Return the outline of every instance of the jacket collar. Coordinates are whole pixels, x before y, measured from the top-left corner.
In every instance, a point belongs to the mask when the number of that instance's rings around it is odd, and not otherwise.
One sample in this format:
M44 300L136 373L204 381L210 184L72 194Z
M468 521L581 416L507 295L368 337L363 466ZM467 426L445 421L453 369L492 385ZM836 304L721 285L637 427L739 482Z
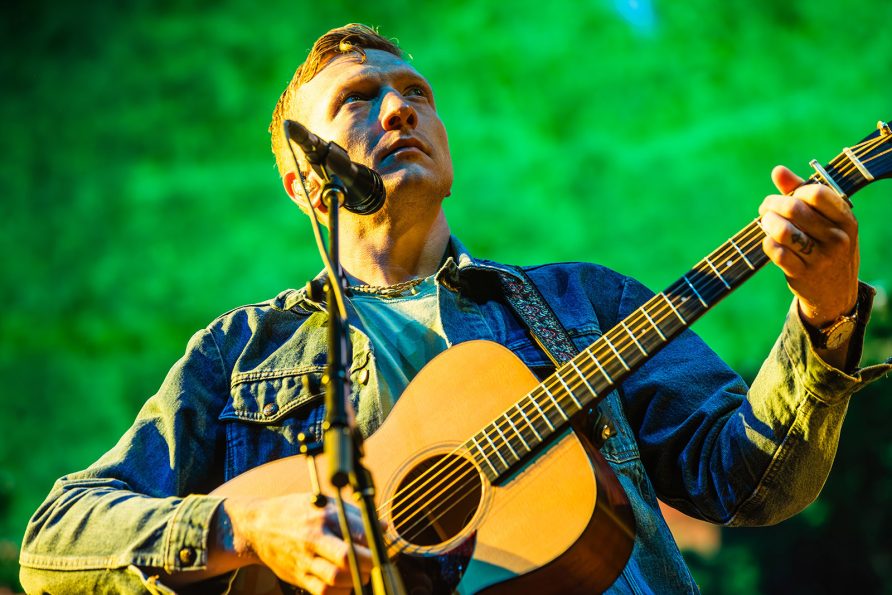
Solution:
M454 234L450 238L445 260L435 275L437 282L454 291L465 292L470 287L472 279L477 280L481 274L486 276L499 275L508 275L522 282L520 275L511 267L498 263L473 257L463 243ZM324 296L313 300L307 288L311 286L320 293L326 277L324 269L305 287L298 290L292 289L284 291L271 301L273 308L280 310L295 310L307 313L326 310Z

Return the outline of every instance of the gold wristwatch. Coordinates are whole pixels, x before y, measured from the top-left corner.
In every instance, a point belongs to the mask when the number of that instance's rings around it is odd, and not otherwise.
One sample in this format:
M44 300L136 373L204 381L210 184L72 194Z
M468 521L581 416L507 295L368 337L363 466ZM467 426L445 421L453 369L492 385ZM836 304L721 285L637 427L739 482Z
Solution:
M858 319L858 303L855 307L849 314L845 314L819 328L814 328L806 324L814 347L821 349L835 349L841 346L851 337L856 327Z

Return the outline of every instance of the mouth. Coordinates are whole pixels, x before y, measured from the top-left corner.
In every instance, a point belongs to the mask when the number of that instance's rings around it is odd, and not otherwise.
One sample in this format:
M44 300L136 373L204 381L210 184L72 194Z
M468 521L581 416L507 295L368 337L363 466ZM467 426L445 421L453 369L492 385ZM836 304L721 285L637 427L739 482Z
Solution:
M400 138L390 144L384 152L382 159L385 158L415 152L420 152L429 155L429 153L425 145L419 140L413 137L406 137L404 138Z

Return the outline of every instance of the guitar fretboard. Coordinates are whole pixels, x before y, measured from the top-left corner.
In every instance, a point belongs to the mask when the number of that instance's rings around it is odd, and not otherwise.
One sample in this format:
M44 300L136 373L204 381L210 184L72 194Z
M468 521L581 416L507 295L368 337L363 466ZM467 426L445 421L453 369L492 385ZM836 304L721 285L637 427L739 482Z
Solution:
M626 377L767 263L768 258L761 247L765 234L757 219L723 244L665 290L656 295L572 359L501 415L466 442L464 446L491 482L496 483L544 442L567 426L573 416L601 400ZM892 133L882 122L877 131L851 149L846 149L824 168L812 162L817 172L805 182L826 184L846 199L875 179L888 176L892 166L889 145Z

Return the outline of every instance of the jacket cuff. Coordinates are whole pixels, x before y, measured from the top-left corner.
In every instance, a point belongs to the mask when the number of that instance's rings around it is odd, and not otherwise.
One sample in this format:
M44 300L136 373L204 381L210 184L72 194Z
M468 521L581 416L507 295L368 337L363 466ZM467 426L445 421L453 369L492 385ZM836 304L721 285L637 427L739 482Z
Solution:
M862 353L866 327L870 316L875 290L864 282L859 282L859 294L857 306L857 324L849 343L845 370L840 370L826 363L817 353L799 313L798 301L794 299L789 312L781 340L785 354L790 358L795 372L806 390L821 401L827 403L835 402L852 394L892 370L892 363L884 363L862 368L858 367Z
M184 498L167 528L164 542L165 544L163 557L164 563L163 569L168 573L191 570L200 570L206 568L209 548L209 538L213 517L222 501L221 497L202 495L190 495Z

